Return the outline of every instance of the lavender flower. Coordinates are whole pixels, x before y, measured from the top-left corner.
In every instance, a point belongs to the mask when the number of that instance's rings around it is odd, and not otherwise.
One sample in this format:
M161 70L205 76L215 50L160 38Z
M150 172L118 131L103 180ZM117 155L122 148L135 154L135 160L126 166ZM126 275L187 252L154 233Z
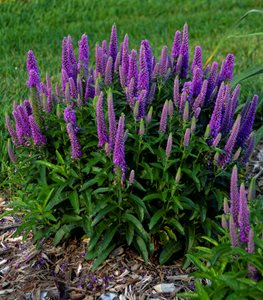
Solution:
M222 135L221 133L218 133L215 139L213 140L212 147L215 147L215 149L218 145L221 139Z
M161 117L159 128L159 132L164 133L166 132L167 121L168 113L168 100L166 100L163 106Z
M171 154L172 148L172 133L170 133L167 141L166 150L166 156L168 160Z
M34 87L35 88L38 90L40 87L40 83L39 76L34 69L31 69L28 74L28 77L27 86L30 88Z
M20 143L16 130L14 128L8 115L6 113L5 117L6 123L6 127L12 139L13 145L14 143L15 147L17 147L21 144Z
M104 54L107 56L108 56L107 41L105 40L102 41L102 47L101 45Z
M69 89L71 98L76 99L77 99L77 89L73 78L71 76L69 79Z
M140 52L140 69L138 81L138 90L146 90L148 93L149 87L149 76L148 69L145 52L145 49L143 45L141 45Z
M166 75L167 71L167 67L168 53L168 47L166 46L165 45L162 49L160 60L159 67L159 72L160 76L164 79Z
M189 115L189 103L187 100L184 107L183 117L183 121L186 122L188 121Z
M111 56L113 60L113 65L114 65L118 52L118 46L117 33L117 29L115 23L112 27L110 39L109 50L109 56Z
M236 225L233 219L232 215L230 215L229 224L230 238L232 246L233 247L237 247L238 245L238 239Z
M146 100L147 104L151 105L150 104L153 102L154 98L156 89L156 84L154 81L151 85L151 86L148 97L147 98L147 102Z
M114 72L117 73L119 72L119 68L121 64L121 57L120 52L118 52L114 65Z
M169 100L168 105L168 114L170 118L172 118L174 113L174 109L173 102L172 100Z
M210 134L213 139L216 137L219 132L221 128L222 110L223 102L224 84L225 83L222 83L219 90L217 97L212 115L210 121L209 126L210 124Z
M109 131L109 146L110 150L113 149L114 149L116 134L116 120L115 116L113 100L112 94L111 91L108 95L107 101L108 107L108 113Z
M134 78L131 78L131 79L127 88L126 89L126 95L127 101L130 107L132 108L134 107L135 91L135 87Z
M237 161L240 155L242 149L240 146L235 153L233 157L233 160L234 162Z
M75 56L73 47L72 42L71 36L68 36L67 40L68 48L68 53L71 70L70 71L69 77L72 77L76 83L77 73L77 61Z
M244 151L242 156L240 160L243 165L245 165L249 160L249 159L253 152L255 146L256 138L256 137L254 132L252 132L245 143Z
M81 78L79 74L77 77L77 92L81 99L83 98L83 83Z
M147 116L146 117L146 123L149 124L150 123L152 119L153 107L151 106L149 111L148 112Z
M76 133L71 123L68 123L67 126L67 132L70 140L72 151L72 153L71 158L75 160L81 159L80 158L82 154L81 151L81 147L77 138Z
M68 47L68 43L67 38L64 38L62 42L62 70L64 70L66 72L67 76L70 76L71 72L71 65L69 55ZM63 82L63 77L62 80ZM63 73L62 74L63 76Z
M142 90L139 95L138 100L139 110L137 119L144 118L145 116L146 100L146 90Z
M230 208L229 207L227 198L224 198L223 206L224 212L224 214L228 215L230 212Z
M202 86L200 93L196 99L195 100L192 106L192 110L195 111L196 111L197 107L198 108L202 109L200 108L203 106L205 99L207 91L208 83L208 81L206 80L204 80Z
M129 64L129 41L127 33L124 38L123 46L122 59L121 66L122 64L122 73L124 77L125 82L125 86L127 86L128 82Z
M14 110L13 113L12 113L15 120L16 130L16 132L19 144L22 144L27 145L25 131L24 132L24 127L25 127L20 115L18 111L16 110Z
M105 83L106 85L110 85L112 83L113 75L113 60L111 56L109 56L106 67L105 72Z
M195 67L193 71L193 75L192 86L193 96L195 96L199 95L200 92L202 87L202 70L196 66Z
M188 73L189 57L188 34L188 25L186 24L185 23L183 32L182 43L180 49L180 54L182 57L182 67L180 75L182 78L186 77L187 73Z
M29 101L30 100L25 99L23 102L23 105L27 114L27 116L31 115L32 113L32 107Z
M211 69L209 78L208 79L208 84L206 96L206 102L209 102L210 97L216 85L217 78L217 74L218 64L217 62L213 62Z
M153 57L152 56L152 50L148 40L144 40L141 42L141 46L142 44L145 50L145 55L147 66L149 76L149 80L152 78L150 78L152 71L152 64L153 66L152 61Z
M16 163L17 162L17 158L16 157L13 149L10 142L10 139L8 139L7 147L7 151L10 159L13 163Z
M95 84L93 78L91 77L90 76L86 84L86 87L84 99L87 100L90 98L94 98L95 93L94 84Z
M137 58L137 54L136 50L133 49L130 54L129 57L129 62L128 79L129 84L133 77L134 79L134 83L135 87L137 87L138 77L138 73Z
M65 69L62 69L62 88L65 93L66 85L69 81L69 77Z
M126 169L125 152L124 129L125 117L123 113L119 119L118 126L117 130L115 143L113 157L113 162L115 165L116 166L120 167L122 171L122 177L126 176L125 175Z
M133 185L134 184L135 174L134 170L131 170L129 177L129 185Z
M66 107L64 111L64 119L66 123L71 123L73 128L76 132L78 131L76 117L75 111L73 110L71 106L67 107Z
M181 33L180 31L176 31L174 38L173 44L172 46L172 50L171 54L174 61L175 60L178 58L180 50L181 44Z
M181 74L183 61L183 56L180 54L176 63L175 69L175 73L177 77L178 76Z
M141 117L139 126L139 130L138 134L141 136L143 136L145 133L144 119L142 118Z
M174 81L174 96L173 98L175 106L178 106L180 102L179 87L179 81L177 77L176 77Z
M104 116L103 107L103 93L101 92L98 98L96 106L96 116L97 128L98 138L99 140L98 147L103 147L104 144L108 142L108 137L106 129Z
M200 47L199 45L195 47L194 57L191 69L192 73L194 72L195 67L198 67L202 72L202 50L201 45Z
M219 164L220 165L223 167L229 162L231 156L236 140L240 126L240 116L239 114L232 128L230 135L224 148L224 152L220 155Z
M191 132L190 128L187 128L184 135L183 146L186 147L189 145L190 140Z
M27 65L28 79L28 83L27 83L29 87L31 87L32 81L32 76L34 76L34 81L36 89L37 88L39 88L40 82L39 70L37 64L34 54L32 50L29 50L27 54L27 62L26 60ZM31 71L33 70L34 75L32 75Z
M89 53L88 36L84 34L83 34L78 44L79 48L78 63L78 71L81 75L82 78L87 78L88 74L89 57Z
M179 109L180 107L180 112L183 113L186 101L187 101L187 93L185 92L184 91L181 95L180 100L180 104Z
M239 205L239 201L238 182L238 175L237 168L235 165L232 170L231 180L230 191L230 195L231 203L230 210L233 217L233 219L236 225L238 225L238 221Z
M259 96L255 95L252 100L249 107L244 119L242 123L242 125L238 134L236 145L237 147L241 146L241 148L244 144L247 138L250 134L251 133L254 121L257 108L258 101L258 97Z
M244 183L242 183L240 187L239 202L240 205L239 208L238 222L240 230L240 239L241 243L248 243L248 238L250 229L249 218L249 209L248 207L246 193Z
M96 45L95 53L96 69L97 74L101 74L99 75L104 76L104 70L105 72L104 63L104 56L102 48L98 45Z
M233 77L234 63L234 55L232 54L228 54L225 60L224 71L224 80L227 80L231 81Z
M40 129L35 120L33 115L30 115L29 118L29 122L32 134L33 140L35 145L44 146L46 144L46 140Z

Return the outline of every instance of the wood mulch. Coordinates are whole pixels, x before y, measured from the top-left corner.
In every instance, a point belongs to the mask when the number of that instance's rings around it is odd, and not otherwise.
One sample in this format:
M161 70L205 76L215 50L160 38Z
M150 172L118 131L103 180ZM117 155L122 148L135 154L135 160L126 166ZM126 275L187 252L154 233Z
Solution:
M134 300L155 299L177 299L176 294L180 292L191 291L194 287L193 280L189 275L194 269L182 270L182 260L179 259L169 266L161 266L153 262L145 264L137 253L128 248L120 247L114 251L101 267L94 272L91 271L92 263L84 258L88 240L70 240L59 246L54 247L50 239L42 242L41 249L37 249L32 242L31 234L23 241L22 236L14 237L14 233L21 220L16 216L7 216L0 220L0 299L7 300L83 300L100 299L105 300L122 299ZM257 147L253 154L247 169L249 177L256 176L258 189L257 195L263 197L263 139ZM0 214L6 210L6 204L4 199L0 197ZM160 291L160 287L164 288L163 284L167 284L165 288L170 288L170 292Z

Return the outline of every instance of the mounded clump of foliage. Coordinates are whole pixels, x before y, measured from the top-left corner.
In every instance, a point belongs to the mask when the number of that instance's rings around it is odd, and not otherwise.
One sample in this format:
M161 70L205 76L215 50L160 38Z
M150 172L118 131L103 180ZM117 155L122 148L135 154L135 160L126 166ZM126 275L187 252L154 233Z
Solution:
M8 147L9 155L14 164L9 181L15 195L12 204L14 210L24 213L23 224L18 230L32 231L36 242L53 235L55 244L72 234L87 235L90 239L87 254L88 259L96 258L95 267L102 262L118 244L134 245L146 261L153 254L158 256L161 263L168 261L175 253L189 251L204 233L211 237L220 227L216 218L221 213L223 198L228 195L231 169L234 163L241 169L247 163L254 146L255 136L252 130L258 99L257 95L246 103L239 116L236 112L240 90L239 85L231 89L235 57L229 53L219 68L217 61L204 67L201 47L196 45L193 59L190 64L188 44L188 28L185 24L183 32L177 31L171 48L163 47L159 60L154 56L148 40L142 40L139 51L129 49L129 40L127 34L119 47L116 26L112 27L109 45L104 41L96 46L95 68L90 67L88 37L84 34L79 42L78 61L75 56L70 35L62 40L62 84L53 85L49 77L42 83L33 51L28 52L27 60L29 99L13 106L13 121L7 114L6 125L15 148L9 143Z

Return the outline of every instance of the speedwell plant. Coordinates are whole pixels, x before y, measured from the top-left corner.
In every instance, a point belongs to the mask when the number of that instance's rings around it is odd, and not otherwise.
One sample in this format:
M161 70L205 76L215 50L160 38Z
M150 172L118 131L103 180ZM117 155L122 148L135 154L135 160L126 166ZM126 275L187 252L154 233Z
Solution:
M194 57L190 65L188 43L188 26L184 26L183 32L177 31L171 49L164 45L159 60L154 56L148 40L142 40L139 52L129 49L129 40L127 34L119 47L117 39L117 28L113 25L109 44L105 41L95 47L95 68L90 67L88 37L84 34L79 42L78 61L75 56L71 36L64 38L62 44L62 83L54 86L48 76L42 83L33 51L28 51L27 60L29 99L14 105L12 118L6 115L6 126L10 134L13 145L9 142L8 147L9 156L14 163L9 179L15 195L12 205L15 210L23 213L23 224L19 230L32 231L36 242L52 235L55 244L72 234L87 235L90 240L87 251L87 259L96 259L95 267L103 261L115 247L121 244L133 245L146 261L153 254L158 255L160 263L165 263L177 253L190 250L202 234L213 235L218 227L215 217L220 213L223 199L228 193L231 166L234 162L242 168L248 160L254 145L254 134L252 130L258 99L257 95L246 103L240 115L236 114L240 89L239 85L232 90L230 86L233 75L234 56L229 53L220 68L217 62L204 66L202 60L202 50L200 46L195 47Z

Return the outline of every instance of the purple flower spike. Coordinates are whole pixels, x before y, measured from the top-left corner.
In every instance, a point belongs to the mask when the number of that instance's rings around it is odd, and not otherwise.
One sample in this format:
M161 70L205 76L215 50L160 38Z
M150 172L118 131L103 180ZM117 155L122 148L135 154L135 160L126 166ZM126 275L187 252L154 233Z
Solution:
M125 130L124 126L125 122L125 117L123 113L119 119L117 131L116 136L114 151L113 156L113 162L115 165L116 166L120 167L122 171L122 177L126 176L125 175L126 170L125 153L125 149L124 130Z
M202 72L202 50L201 46L196 46L195 49L194 57L191 69L192 73L194 72L195 67L198 67Z
M155 65L151 76L152 80L154 80L158 77L159 71L159 67L160 69L159 63L156 63Z
M200 108L203 106L205 99L207 91L208 83L208 81L206 80L204 80L202 86L200 93L196 99L195 100L192 106L192 110L196 111L197 107L198 108L202 109Z
M210 73L208 80L208 84L206 96L206 100L209 104L210 101L209 100L212 93L216 85L217 79L217 74L218 64L217 62L213 62Z
M224 152L220 155L219 160L219 165L221 165L223 167L229 162L237 137L240 126L240 120L241 118L239 114L232 128L230 135L224 148Z
M183 58L184 57L180 54L176 63L175 70L175 71L176 76L179 76L181 72L182 68Z
M79 48L78 63L78 71L81 75L81 77L87 78L88 74L89 57L89 53L88 36L84 34L83 34L78 44Z
M29 71L34 70L34 77L35 87L39 88L40 80L39 71L36 60L34 54L32 50L29 50L27 54L27 62L26 60L27 65L28 79L28 86L31 87L30 83L31 83L32 78L32 73Z
M188 72L189 58L189 53L188 36L188 25L186 24L185 23L183 32L182 43L180 49L180 55L182 55L182 67L180 75L180 77L185 78Z
M111 56L113 60L113 64L114 64L118 53L118 46L117 33L117 29L115 23L112 27L110 39L109 50L109 56Z
M6 121L6 127L12 139L13 145L14 143L15 147L18 147L20 145L20 141L19 141L17 133L14 128L8 115L6 113L5 117Z
M76 99L77 99L77 89L73 78L71 76L69 79L69 86L70 94L71 98Z
M171 53L173 60L176 60L178 58L180 50L181 44L181 33L180 31L176 31L174 38L173 44L172 47L172 53Z
M231 180L230 189L230 200L231 198L230 205L230 210L233 217L233 219L236 225L238 225L238 221L239 205L239 201L238 182L238 173L237 168L235 165L232 170Z
M167 124L168 110L168 100L166 100L163 106L161 117L159 128L159 132L161 133L165 133L166 131Z
M69 78L67 73L65 69L62 69L62 88L65 93L66 86L69 81Z
M17 162L17 158L16 157L13 149L11 145L10 140L8 140L7 149L8 154L11 161L11 162L15 163Z
M77 138L76 133L71 123L68 123L67 126L67 132L70 140L72 151L72 156L71 154L72 159L76 160L80 159L82 153L81 152L81 147Z
M213 140L212 147L216 148L220 142L222 135L221 133L218 133L215 139Z
M138 81L138 90L146 90L148 94L149 86L149 76L148 69L145 52L145 49L143 45L141 45L140 52L140 69Z
M46 140L40 129L35 120L33 116L34 115L30 115L29 117L29 121L31 130L34 143L36 145L42 146L46 144Z
M255 251L254 235L254 231L252 228L249 230L248 243L247 252L250 253L254 253Z
M241 243L248 243L248 238L250 229L249 216L249 209L248 207L246 193L244 183L242 183L240 187L239 202L240 205L239 208L238 222L240 230L240 239Z
M174 108L173 101L171 100L169 100L168 107L168 114L170 118L172 118L174 113Z
M219 90L216 100L214 108L210 121L209 126L210 124L210 134L213 139L216 137L219 132L221 128L222 113L223 103L224 88L224 83L222 83Z
M71 65L69 56L68 45L67 38L64 38L62 42L62 71L63 69L66 73L68 78L70 76L71 72Z
M129 62L128 79L129 84L133 77L134 79L134 86L137 87L138 77L138 73L137 58L137 54L136 50L133 49L130 54L129 57Z
M240 129L240 132L238 133L237 142L236 146L238 147L241 146L241 148L244 144L247 138L250 134L251 133L254 121L258 103L258 97L259 96L255 95L252 100L250 104L247 112L243 120L242 121L242 125Z
M108 137L106 129L104 116L103 107L103 93L101 92L98 98L98 100L96 106L96 116L97 128L98 138L99 140L98 147L103 147L104 144L108 142Z
M122 61L121 63L122 67L122 73L125 79L125 86L127 86L128 82L129 64L129 41L128 36L126 33L123 44Z
M69 76L73 78L76 83L77 75L77 61L75 56L73 47L72 42L71 36L68 36L67 40L68 48L68 52L70 64L71 69L70 72Z
M167 159L170 157L172 149L172 133L170 133L167 141L166 150L166 155Z
M186 147L189 145L190 141L191 132L190 128L187 128L184 135L183 146Z
M32 69L29 71L27 85L29 88L34 87L37 89L41 88L40 87L40 83L39 76L34 69Z
M109 56L106 67L105 74L105 83L106 85L110 85L112 83L113 75L113 60L111 56Z
M225 60L224 71L224 80L227 80L232 81L233 76L234 64L234 55L232 54L228 54Z
M23 105L27 114L27 116L31 115L32 113L32 107L30 101L26 99L26 100L23 101Z
M137 119L138 120L145 117L146 100L146 90L142 90L139 95L138 98L138 103L139 107L138 110L139 108Z
M193 96L195 96L199 95L200 92L202 87L202 70L198 67L196 66L193 71L193 77L192 84Z
M149 80L153 69L152 64L153 66L152 61L153 57L152 56L152 50L148 40L143 40L141 43L142 46L143 44L145 51L145 56L147 64L148 73L149 75Z
M96 73L102 75L100 76L104 76L104 70L105 72L104 63L104 56L102 48L98 45L96 45L95 55L96 67Z
M66 107L64 111L64 119L66 123L71 123L73 128L76 132L78 131L77 126L76 116L75 112L72 108L71 106L67 107Z
M109 132L109 148L113 150L114 149L116 134L116 120L115 116L113 100L112 94L111 91L108 95L107 101L108 109L108 114Z
M154 81L151 85L150 91L148 96L147 99L147 104L151 104L153 102L155 94L156 88L156 84Z
M183 113L187 99L187 94L188 93L184 92L181 94L180 101L180 112Z
M128 87L126 89L126 95L127 101L130 107L133 108L134 106L135 90L134 78L132 78L129 83Z
M175 106L178 106L180 102L179 87L179 82L178 78L175 78L174 83L174 96L173 98Z
M244 165L249 161L250 157L252 154L255 146L256 138L255 134L253 131L248 138L245 144L244 151L244 152L240 160L243 165Z
M168 47L166 46L165 45L162 49L160 60L159 67L159 73L162 78L165 79L165 77L167 72L167 68L168 52Z
M233 219L232 215L230 215L229 225L230 237L232 247L237 247L238 245L238 239L236 225Z
M108 54L107 41L105 40L102 41L102 47L101 45L104 54L107 56L108 56Z
M224 214L228 215L230 212L230 208L229 207L227 198L224 198L223 206L224 212Z
M119 68L121 64L120 52L118 52L114 65L114 73L118 74L119 70Z

